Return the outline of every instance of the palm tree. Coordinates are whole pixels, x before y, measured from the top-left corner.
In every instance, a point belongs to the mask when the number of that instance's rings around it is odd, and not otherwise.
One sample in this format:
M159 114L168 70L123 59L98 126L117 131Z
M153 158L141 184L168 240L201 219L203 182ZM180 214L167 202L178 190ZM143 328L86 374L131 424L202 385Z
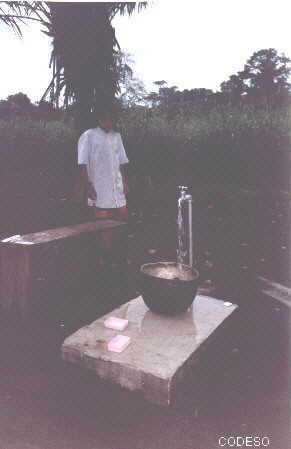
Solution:
M21 33L21 24L27 20L38 21L44 27L43 32L52 38L52 48L50 64L52 71L52 79L41 100L49 97L51 102L58 107L61 98L65 107L74 104L77 112L77 127L82 129L89 114L104 108L113 107L115 96L118 92L122 66L120 59L119 45L112 24L112 20L116 14L131 14L135 9L139 11L146 6L146 2L135 3L131 2L66 3L58 2L0 2L0 21L9 26L20 35Z
M41 2L13 1L0 1L0 23L4 24L10 27L14 32L20 36L22 35L21 25L25 24L29 20L40 22L42 21L42 17L40 15L38 11L38 4Z

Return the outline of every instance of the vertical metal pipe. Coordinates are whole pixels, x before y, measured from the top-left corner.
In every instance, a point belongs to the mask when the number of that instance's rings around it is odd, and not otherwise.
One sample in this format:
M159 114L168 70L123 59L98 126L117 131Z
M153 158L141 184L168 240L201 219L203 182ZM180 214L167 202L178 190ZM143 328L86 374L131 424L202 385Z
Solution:
M188 210L189 228L189 266L192 267L193 267L193 239L192 220L192 197L188 199Z

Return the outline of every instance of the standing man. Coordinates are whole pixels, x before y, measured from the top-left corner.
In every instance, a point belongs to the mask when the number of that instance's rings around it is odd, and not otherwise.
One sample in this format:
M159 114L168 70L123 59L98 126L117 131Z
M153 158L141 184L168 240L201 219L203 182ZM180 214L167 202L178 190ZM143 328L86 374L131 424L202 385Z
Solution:
M120 133L114 131L113 116L110 112L104 112L99 115L98 127L89 129L80 136L78 144L79 187L79 199L86 201L88 205L92 210L93 216L97 219L101 218L127 220L128 216L126 201L126 195L128 192L128 188L125 178L125 174L124 165L129 162L124 148ZM103 258L104 262L114 265L122 260L126 260L126 254L120 254L120 252L125 252L125 248L121 249L121 242L117 231L107 231L102 234L102 242Z

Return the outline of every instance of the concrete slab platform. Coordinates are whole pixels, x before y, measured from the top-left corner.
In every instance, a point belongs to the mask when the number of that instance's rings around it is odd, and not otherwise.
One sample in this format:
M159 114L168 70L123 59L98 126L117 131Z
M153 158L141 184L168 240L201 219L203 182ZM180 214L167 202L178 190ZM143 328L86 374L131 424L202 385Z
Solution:
M67 338L62 345L62 357L65 361L76 363L85 368L93 371L101 378L109 380L129 390L141 390L146 400L160 405L169 406L173 392L178 383L182 381L189 367L193 366L210 341L221 331L225 322L233 313L237 309L237 305L223 302L209 296L197 295L192 306L187 312L173 316L166 316L155 314L148 310L141 297L136 298L98 319L89 325L83 327ZM107 344L117 333L131 337L131 343L122 353L108 352ZM123 332L115 331L104 326L104 320L110 316L122 318L129 320L129 325Z

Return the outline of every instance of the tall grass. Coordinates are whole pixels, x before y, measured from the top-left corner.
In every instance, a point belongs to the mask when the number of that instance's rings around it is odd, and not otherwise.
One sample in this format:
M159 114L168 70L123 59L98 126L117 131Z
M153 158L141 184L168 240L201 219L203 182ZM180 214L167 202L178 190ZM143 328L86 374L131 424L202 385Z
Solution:
M256 135L264 132L273 133L279 137L291 136L291 107L270 108L266 106L243 105L233 106L221 105L213 108L208 111L200 108L190 107L183 106L172 114L168 111L164 111L158 108L154 110L150 111L138 107L130 109L124 113L120 124L123 134L130 136L163 136L188 140L204 141L210 136L214 134L239 139L248 134Z
M227 180L247 184L255 184L258 178L260 184L275 183L286 183L291 171L291 108L259 106L242 104L237 106L225 105L218 105L209 109L185 105L165 110L158 108L150 110L140 107L131 108L123 112L119 122L119 128L124 138L134 171L146 167L147 173L155 173L160 178L161 173L170 178L174 171L180 180L185 173L196 179L204 180L216 178L217 183ZM0 120L0 167L1 173L17 170L24 173L40 170L48 173L61 183L62 179L70 177L77 163L77 134L71 126L63 122L47 122L19 118L9 121Z
M182 173L188 173L188 177L203 182L227 182L266 188L268 184L289 186L291 167L291 107L272 107L241 104L236 106L226 105L218 105L210 109L194 107L190 105L181 107L174 110L162 110L158 108L151 111L147 111L141 108L135 108L127 111L121 119L121 130L127 139L132 158L139 158L140 152L146 149L147 159L151 159L148 170L163 173L165 177L173 176L173 170Z
M61 122L54 122L50 121L46 122L20 118L8 121L0 120L0 155L1 171L11 167L24 169L27 164L35 166L44 166L55 158L57 160L61 157L68 156L73 153L76 146L76 135L73 129Z

